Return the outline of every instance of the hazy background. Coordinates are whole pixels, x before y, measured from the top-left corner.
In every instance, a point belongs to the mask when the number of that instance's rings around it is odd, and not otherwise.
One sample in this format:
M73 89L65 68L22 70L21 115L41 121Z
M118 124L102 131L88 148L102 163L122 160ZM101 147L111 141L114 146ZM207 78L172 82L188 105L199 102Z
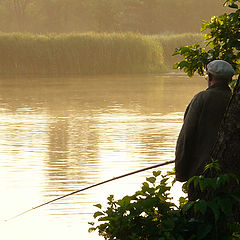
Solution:
M103 203L110 194L114 194L117 198L126 194L133 194L151 172L146 172L108 184L56 202L8 222L2 221L41 203L93 184L142 168L174 159L175 143L182 124L182 118L186 107L193 95L206 87L207 82L198 76L190 80L185 75L173 72L163 75L165 69L172 71L172 64L178 60L171 56L175 48L203 41L203 36L199 33L202 19L208 21L212 16L221 14L227 9L223 7L223 0L0 0L0 164L0 190L2 194L0 200L0 239L9 240L17 239L32 240L55 239L62 240L73 239L96 240L103 238L88 233L88 222L93 220L94 204ZM172 191L176 200L181 192L180 187ZM164 171L173 169L173 164L160 169Z
M81 32L91 31L102 32L117 32L130 31L145 34L180 33L187 32L199 32L202 19L209 20L211 16L220 14L227 10L223 6L224 1L218 0L125 0L0 0L0 32L19 32L46 33L53 32L58 33Z

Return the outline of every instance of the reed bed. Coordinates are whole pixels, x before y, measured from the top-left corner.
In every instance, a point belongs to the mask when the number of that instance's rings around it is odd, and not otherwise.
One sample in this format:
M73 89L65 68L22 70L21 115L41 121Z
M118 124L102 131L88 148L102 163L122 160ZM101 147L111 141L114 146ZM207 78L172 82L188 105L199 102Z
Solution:
M117 33L107 34L103 33L67 34L58 34L40 35L15 33L9 34L2 33L0 36L0 75L51 75L86 74L111 74L134 73L141 73L161 71L163 64L162 48L160 43L150 38L139 34L127 33Z
M0 33L0 75L71 75L102 74L148 73L167 71L166 65L170 69L174 63L181 58L177 56L173 57L172 54L177 47L197 43L202 44L204 40L203 35L190 33L182 34L159 35L145 36L140 34L126 33L111 33L113 34L101 33L67 34L58 34L41 35L14 33L10 34L4 33Z
M178 48L182 46L191 45L197 43L201 45L203 45L204 41L204 38L202 34L198 33L185 33L181 34L174 34L154 35L149 37L157 41L162 45L163 51L164 64L168 66L168 67L172 67L174 63L183 59L179 56L172 56L172 55L176 48Z

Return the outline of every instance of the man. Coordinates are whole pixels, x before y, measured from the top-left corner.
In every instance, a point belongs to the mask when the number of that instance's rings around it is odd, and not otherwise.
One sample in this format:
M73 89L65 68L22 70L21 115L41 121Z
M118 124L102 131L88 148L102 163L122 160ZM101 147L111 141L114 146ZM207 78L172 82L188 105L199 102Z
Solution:
M186 181L193 176L201 174L206 163L210 158L211 151L216 140L219 127L229 101L231 96L231 91L228 84L231 81L234 74L234 69L228 62L221 60L214 60L207 65L207 72L208 88L194 96L194 97L188 106L184 115L184 122L178 138L176 149L175 167L176 175L176 180L182 182Z

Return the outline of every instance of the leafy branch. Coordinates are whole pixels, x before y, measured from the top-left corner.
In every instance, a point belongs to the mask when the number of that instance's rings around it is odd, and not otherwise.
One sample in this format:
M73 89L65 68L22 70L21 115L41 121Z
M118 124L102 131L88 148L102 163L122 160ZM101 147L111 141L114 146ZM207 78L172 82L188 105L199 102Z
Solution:
M220 167L217 160L206 166L205 173L210 172L210 178L203 175L193 177L187 182L187 186L193 184L195 188L200 189L201 194L208 196L206 199L198 199L189 202L187 198L180 197L179 202L179 206L176 206L169 195L171 188L174 183L171 179L172 174L163 175L158 171L153 172L153 176L146 178L146 180L142 185L141 189L131 196L126 196L119 200L115 200L113 195L108 197L108 207L104 210L100 204L94 205L99 209L93 215L98 223L92 222L89 231L96 231L107 240L123 240L127 239L132 240L153 240L158 239L163 240L206 239L240 239L240 225L234 218L234 209L240 204L240 193L233 193L229 191L227 186L234 181L238 184L238 179L232 174L221 173Z
M176 49L173 55L179 55L183 56L184 60L174 64L174 69L183 69L190 77L194 75L195 72L202 76L206 70L206 67L209 62L213 60L220 59L224 60L230 63L234 67L236 75L240 73L240 8L239 10L240 0L229 0L225 1L224 5L234 10L234 11L228 14L226 13L217 17L213 16L209 22L203 21L201 28L202 32L206 31L207 32L204 36L205 40L203 47L198 44L196 44L189 46L184 46Z

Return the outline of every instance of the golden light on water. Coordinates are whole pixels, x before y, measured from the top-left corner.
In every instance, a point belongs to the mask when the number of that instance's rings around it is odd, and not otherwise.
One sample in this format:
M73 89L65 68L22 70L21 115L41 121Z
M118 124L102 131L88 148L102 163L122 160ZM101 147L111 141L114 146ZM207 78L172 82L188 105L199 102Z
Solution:
M0 204L0 239L8 240L19 239L57 239L62 240L73 238L92 240L101 239L96 233L88 234L88 222L93 220L92 214L97 210L92 206L97 203L106 204L106 198L113 193L117 199L127 194L132 194L139 189L146 176L151 176L152 170L127 177L86 191L61 200L30 212L8 222L2 221L42 203L71 192L123 174L166 161L173 160L176 139L181 126L183 112L192 95L194 85L196 92L204 87L195 80L187 87L179 83L178 90L174 87L177 83L187 81L180 77L172 79L168 77L148 77L144 79L134 78L130 84L128 78L123 85L123 76L112 85L109 78L98 79L99 85L95 85L89 80L91 92L86 91L89 86L81 84L81 80L69 80L69 89L62 88L62 84L48 85L43 84L38 88L26 89L23 81L22 86L16 88L14 94L2 90L1 94L0 113L1 117L0 126L0 189L1 193ZM173 194L176 199L179 194L180 187L176 187ZM164 171L171 170L173 165L158 169ZM156 87L160 91L153 91ZM137 85L141 81L142 86Z

